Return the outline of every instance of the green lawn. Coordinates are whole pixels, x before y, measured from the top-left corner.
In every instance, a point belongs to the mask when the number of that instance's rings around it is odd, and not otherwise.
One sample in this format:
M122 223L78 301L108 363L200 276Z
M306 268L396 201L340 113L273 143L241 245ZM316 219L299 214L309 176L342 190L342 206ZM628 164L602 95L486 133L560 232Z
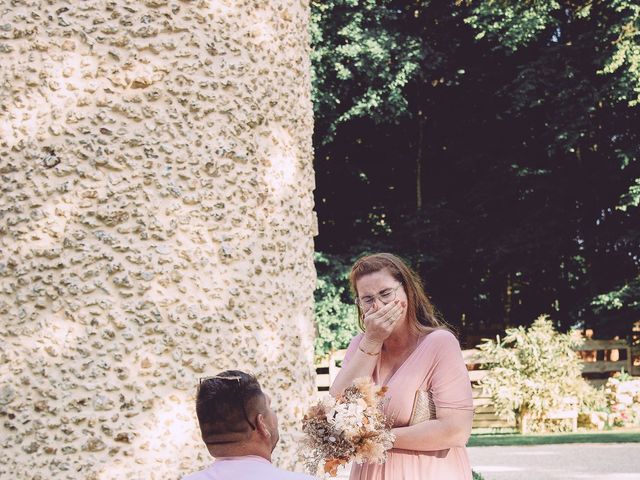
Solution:
M528 435L512 434L478 435L472 435L468 443L469 447L486 446L508 446L533 445L575 443L619 443L640 442L640 429L629 430L577 433L543 434L532 434Z

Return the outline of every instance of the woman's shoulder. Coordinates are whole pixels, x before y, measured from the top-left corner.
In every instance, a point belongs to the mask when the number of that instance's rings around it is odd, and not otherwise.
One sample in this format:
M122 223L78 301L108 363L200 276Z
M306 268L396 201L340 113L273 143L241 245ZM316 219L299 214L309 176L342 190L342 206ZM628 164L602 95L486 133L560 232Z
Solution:
M449 330L445 328L437 328L428 333L424 341L429 341L430 343L443 344L449 344L453 343L458 344L458 340L456 336Z

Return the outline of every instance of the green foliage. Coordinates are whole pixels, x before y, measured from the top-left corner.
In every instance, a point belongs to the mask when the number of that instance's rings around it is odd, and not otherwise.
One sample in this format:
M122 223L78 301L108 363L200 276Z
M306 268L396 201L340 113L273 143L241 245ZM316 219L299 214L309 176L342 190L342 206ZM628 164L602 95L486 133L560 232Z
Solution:
M579 401L579 407L580 413L587 414L594 412L608 412L608 405L605 391L603 387L597 388L592 387L589 383L585 381L576 383L576 390L575 394Z
M592 304L596 312L604 312L614 310L620 310L624 309L626 311L631 310L640 311L640 276L634 280L628 283L623 285L618 289L596 296L592 302Z
M484 480L484 477L479 473L475 471L472 471L472 480Z
M316 357L324 357L331 351L346 348L350 340L358 331L356 310L349 291L348 277L350 265L338 257L320 253L315 253L315 260L316 269L318 273L317 284L315 292L315 316L316 326L315 353Z
M551 0L535 1L531 2L523 1L493 1L479 0L470 3L474 6L465 21L477 30L476 39L480 40L486 36L501 38L498 46L513 51L535 40L542 31L554 26L556 22L553 16L553 12L561 7L559 2Z
M525 435L519 434L472 435L467 445L471 447L478 447L499 446L503 447L518 446L545 445L575 444L616 443L636 443L640 442L640 432L636 431L606 431L596 432L592 431L585 433L570 433L548 434L544 435L538 434Z
M611 17L617 19L610 28L611 50L601 72L605 74L611 74L616 72L620 73L619 88L627 94L625 98L632 107L640 104L640 5L636 2L631 2L627 0L611 0L606 2L611 13Z
M332 0L328 1L314 1L311 5L311 31L313 78L313 93L316 122L320 123L325 136L323 142L331 141L338 126L354 118L369 117L380 122L392 120L407 113L407 100L403 89L419 69L419 62L422 50L418 41L402 32L398 10L391 7L389 0Z
M582 341L574 335L558 333L547 316L541 316L528 328L523 327L507 329L505 337L496 341L488 340L479 346L485 366L490 370L481 383L484 390L493 400L498 415L513 420L517 417L520 421L526 415L530 420L532 429L544 428L544 415L551 410L566 408L566 401L570 398L586 397L592 392L581 376L581 361L574 349Z
M527 1L515 0L492 1L480 0L473 0L467 3L471 4L470 14L465 21L476 30L476 39L486 38L494 42L494 48L501 49L514 53L535 42L550 45L563 43L561 38L568 34L578 34L572 41L584 41L581 31L574 26L582 24L589 25L591 40L597 40L597 48L591 52L594 65L599 67L596 72L603 75L617 74L611 79L614 86L613 92L618 101L627 102L631 107L640 103L640 6L637 2L626 0L613 0L596 4L589 2L580 2L568 3L554 0Z
M622 196L621 201L617 208L622 211L626 211L627 209L640 206L640 178L636 178L634 183L630 186L628 192Z
M331 0L312 3L316 170L317 179L316 202L320 227L316 249L343 256L354 250L387 250L411 257L433 299L447 321L458 327L467 346L508 326L525 325L539 313L540 304L550 306L561 331L577 325L593 328L602 336L627 335L640 303L640 290L635 286L640 275L639 180L640 176L639 33L639 2L629 0L562 2L558 0L462 0L454 2L417 2L358 0Z

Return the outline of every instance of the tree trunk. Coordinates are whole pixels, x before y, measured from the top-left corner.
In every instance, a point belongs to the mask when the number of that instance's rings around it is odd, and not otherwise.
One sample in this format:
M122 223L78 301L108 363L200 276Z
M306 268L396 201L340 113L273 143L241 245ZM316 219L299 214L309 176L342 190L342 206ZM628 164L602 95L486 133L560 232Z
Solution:
M416 209L418 212L422 210L423 201L422 190L422 178L423 156L423 148L424 126L424 117L419 113L418 128L418 141L416 159Z
M505 290L504 311L504 329L511 327L511 313L512 307L513 287L512 282L511 273L507 273Z

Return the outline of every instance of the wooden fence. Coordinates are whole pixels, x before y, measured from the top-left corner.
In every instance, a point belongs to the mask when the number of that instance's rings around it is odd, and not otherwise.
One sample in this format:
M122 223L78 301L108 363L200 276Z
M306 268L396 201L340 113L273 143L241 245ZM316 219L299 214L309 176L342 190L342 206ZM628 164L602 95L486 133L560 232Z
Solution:
M640 376L640 348L636 347L632 348L626 340L586 340L578 350L583 362L583 376L596 387L605 383L607 377L623 368L633 375ZM487 371L483 369L483 365L479 349L463 350L463 356L469 372L473 393L475 411L473 427L475 433L504 433L517 431L517 423L505 420L497 416L491 399L484 395L479 385L480 380L486 375ZM316 368L318 392L326 392L340 369L346 350L340 350L333 353ZM575 430L577 415L577 408L571 407L561 411L551 412L547 418L566 418L572 420Z
M640 362L634 361L634 353L629 343L625 340L586 340L578 350L583 362L583 376L596 386L605 383L608 376L623 369L628 373L635 375L640 375Z

